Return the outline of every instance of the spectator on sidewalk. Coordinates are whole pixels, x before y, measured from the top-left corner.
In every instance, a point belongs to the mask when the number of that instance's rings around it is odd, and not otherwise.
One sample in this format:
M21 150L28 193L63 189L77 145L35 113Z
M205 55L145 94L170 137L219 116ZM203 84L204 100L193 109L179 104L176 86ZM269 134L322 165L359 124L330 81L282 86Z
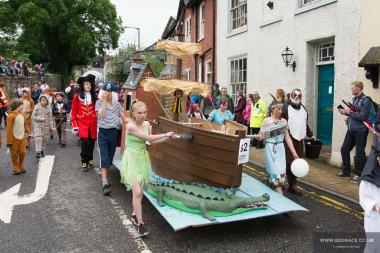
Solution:
M46 88L49 88L48 83L47 85L46 78L45 77L41 77L41 81L40 88L42 92L44 92Z
M229 99L228 101L227 97L224 97L220 99L222 100L221 101L219 109L214 109L210 114L208 120L214 123L224 125L224 121L227 120L233 120L233 116L231 112L227 109L229 105Z
M284 139L294 159L299 158L294 147L289 133L287 121L281 118L283 104L273 101L270 108L271 116L264 120L259 133L256 137L257 140L265 140L266 143L265 148L265 168L267 172L269 183L278 193L282 194L286 184L286 156L284 143Z
M250 126L252 129L252 134L258 134L262 125L262 123L266 117L267 113L267 108L265 102L261 100L259 93L256 89L252 93L254 100L252 103L250 121ZM259 150L259 148L263 148L263 142L261 141L253 140L253 146L256 146Z
M13 99L10 104L10 110L9 116L7 119L7 125L8 125L6 134L7 138L7 146L9 150L6 152L10 154L12 162L12 170L14 175L19 175L25 173L24 162L26 155L26 144L27 142L25 128L25 122L24 117L21 112L22 108L22 102L16 99Z
M252 101L254 101L254 99L252 95L250 93L247 97L246 101L247 101L245 109L243 113L244 120L247 127L247 134L250 135L252 134L252 128L250 126L251 109L252 105Z
M222 88L221 86L221 93L220 95L216 97L216 105L218 109L221 104L221 102L223 97L227 98L228 102L228 108L227 108L232 114L234 111L234 107L233 98L228 94L227 87L223 86Z
M210 113L215 109L215 97L213 96L213 92L211 88L209 88L207 94L207 96L202 98L201 101L200 106L200 110L205 117L208 118Z
M271 104L270 104L268 108L268 112L267 116L270 117L271 111L270 113L270 109L272 105L272 104L277 103L285 104L286 100L286 95L284 90L282 89L277 89L275 95L274 99Z
M5 83L1 82L0 83L0 129L2 129L1 123L4 118L4 124L5 128L7 125L6 120L7 122L7 117L6 113L8 108L8 102L6 96L5 87Z
M242 91L240 90L239 90L235 93L237 93L237 97L236 99L234 112L235 116L235 121L241 124L243 124L245 123L243 114L246 106L246 100L244 96Z
M308 123L308 113L305 107L301 102L302 98L302 94L300 89L294 89L290 94L290 100L284 104L283 112L282 117L288 121L288 126L291 139L294 147L296 151L299 158L304 158L304 138L309 137L315 139L311 130ZM302 195L300 191L297 186L297 177L292 173L291 169L291 165L294 160L291 150L286 146L286 168L288 181L289 185L288 192L298 195Z
M199 105L196 103L192 105L192 108L190 116L192 118L202 119L206 119L202 113L201 112L199 108Z
M337 175L339 177L350 177L350 153L354 147L356 151L355 158L356 156L355 167L355 174L352 179L354 182L359 182L366 160L365 148L367 143L368 131L367 127L363 123L363 121L368 118L372 105L371 98L365 95L363 92L364 84L360 81L354 81L351 85L351 91L353 96L352 103L358 112L352 112L347 109L339 109L339 112L343 115L348 116L348 128L341 148L342 164L342 172Z
M367 243L365 252L379 252L374 250L380 248L380 178L380 140L379 136L374 135L373 140L373 144L362 174L360 186L359 191L359 195L360 203L365 212L364 219L364 228L368 239L376 235L375 242ZM377 120L375 124L376 130L380 133L380 111L378 111L377 116Z

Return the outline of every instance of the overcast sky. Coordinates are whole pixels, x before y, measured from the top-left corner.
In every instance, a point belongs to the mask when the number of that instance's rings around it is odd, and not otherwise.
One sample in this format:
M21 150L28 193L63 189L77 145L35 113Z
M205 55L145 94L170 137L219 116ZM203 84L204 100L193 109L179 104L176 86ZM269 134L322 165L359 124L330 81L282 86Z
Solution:
M145 47L149 46L158 40L161 36L170 16L176 16L178 7L179 0L110 0L116 7L119 16L122 18L123 26L139 27L141 30L141 46ZM137 45L138 38L136 29L126 29L124 34L120 37L119 46L125 45L128 43L134 43Z

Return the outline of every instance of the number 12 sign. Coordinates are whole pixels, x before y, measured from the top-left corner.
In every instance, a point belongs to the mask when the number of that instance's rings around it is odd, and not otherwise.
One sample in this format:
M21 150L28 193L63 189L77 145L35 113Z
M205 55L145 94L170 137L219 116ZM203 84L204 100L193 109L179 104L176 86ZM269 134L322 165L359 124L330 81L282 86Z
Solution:
M238 165L246 163L249 161L249 154L250 142L250 138L240 139L239 154L238 161Z

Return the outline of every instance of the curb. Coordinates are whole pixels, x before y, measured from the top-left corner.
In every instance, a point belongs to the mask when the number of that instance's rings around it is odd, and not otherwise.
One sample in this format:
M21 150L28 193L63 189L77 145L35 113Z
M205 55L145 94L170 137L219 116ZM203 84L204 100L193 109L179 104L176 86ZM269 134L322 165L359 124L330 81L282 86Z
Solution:
M316 189L330 194L340 198L353 204L360 205L359 201L336 192L312 183L306 181L302 179L298 179L298 183L299 182L302 184ZM249 163L253 164L253 165L265 170L265 169L264 165L258 163L252 160L249 160Z

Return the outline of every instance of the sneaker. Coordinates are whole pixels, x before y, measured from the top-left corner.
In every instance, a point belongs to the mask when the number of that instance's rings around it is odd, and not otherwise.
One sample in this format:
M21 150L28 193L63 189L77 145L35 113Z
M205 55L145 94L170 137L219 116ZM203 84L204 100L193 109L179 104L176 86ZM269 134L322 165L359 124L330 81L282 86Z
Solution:
M21 170L20 172L13 172L14 175L21 175L22 174Z
M88 165L88 169L93 169L94 168L94 164L92 160L90 162L89 160L87 167Z
M41 151L41 155L42 159L44 156L45 158L44 151Z
M138 222L137 217L136 215L131 215L127 218L132 222L133 225L138 226Z
M149 232L145 229L144 224L140 224L138 227L139 238L140 237L141 237L145 236L149 234Z
M42 153L38 152L36 154L36 159L39 160L40 160L41 156L41 154Z
M110 195L111 191L110 188L111 187L107 184L103 186L103 195L107 196Z
M360 183L361 179L360 178L358 175L354 175L352 178L352 181L356 183Z
M336 175L337 177L346 178L350 178L350 175L348 174L346 174L342 172L341 172Z
M64 143L62 143L61 146L63 148L67 145Z
M81 168L82 172L87 172L88 170L88 164L86 163L82 163L82 164Z

